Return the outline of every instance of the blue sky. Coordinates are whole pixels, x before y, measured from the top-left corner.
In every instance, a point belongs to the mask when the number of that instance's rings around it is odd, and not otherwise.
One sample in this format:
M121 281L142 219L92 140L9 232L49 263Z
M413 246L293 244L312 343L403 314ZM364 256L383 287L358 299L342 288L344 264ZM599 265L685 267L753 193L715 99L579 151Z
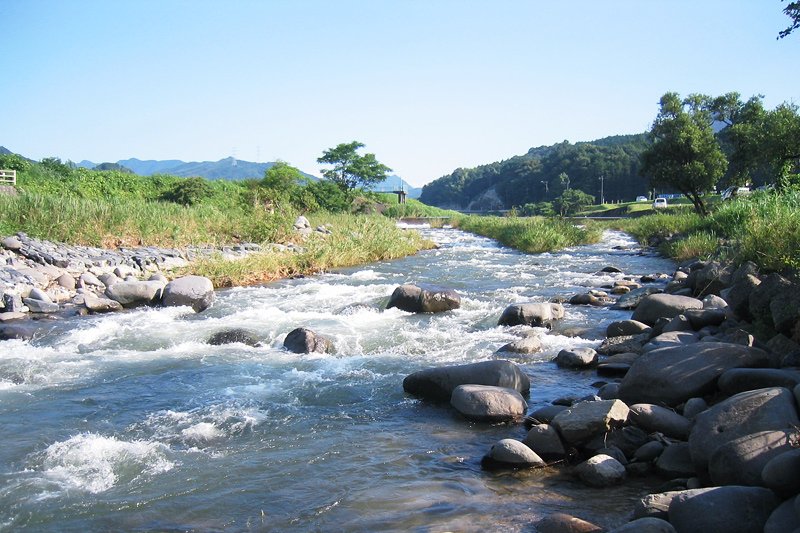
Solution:
M149 0L0 0L0 18L3 28L0 44L0 145L37 160L47 156L102 162L129 158L150 159L216 160L232 155L250 161L284 160L312 174L320 171L315 159L327 148L356 139L411 184L420 185L454 170L508 158L535 146L646 131L656 116L659 97L666 92L720 94L736 90L746 97L762 93L769 108L786 101L800 104L800 33L776 41L777 32L789 25L780 0L611 0L605 1L335 0L191 1Z

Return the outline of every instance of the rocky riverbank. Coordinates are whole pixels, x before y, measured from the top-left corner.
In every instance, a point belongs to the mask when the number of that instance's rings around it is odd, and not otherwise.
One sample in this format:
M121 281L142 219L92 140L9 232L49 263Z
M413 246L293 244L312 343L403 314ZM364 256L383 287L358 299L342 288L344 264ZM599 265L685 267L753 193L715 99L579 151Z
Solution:
M510 358L537 351L535 329L523 330L523 339L499 349L496 361L424 370L407 376L403 384L406 392L431 401L447 401L468 420L526 424L525 439L504 438L488 450L482 464L487 468L536 468L550 465L569 469L591 492L643 475L661 479L659 490L642 498L631 510L631 522L612 531L693 532L795 531L800 525L800 287L796 282L776 274L760 276L755 265L748 263L736 269L717 263L694 262L683 266L662 284L640 285L658 280L652 276L638 278L620 273L617 282L556 303L514 304L503 313L498 325L548 327L569 313L570 305L607 305L632 311L631 319L609 324L605 339L593 349L563 350L553 362L562 368L598 372L597 393L585 398L554 398L551 405L529 412L523 396L536 384L536 376L526 376ZM575 516L554 514L535 524L539 532L599 532L605 529Z

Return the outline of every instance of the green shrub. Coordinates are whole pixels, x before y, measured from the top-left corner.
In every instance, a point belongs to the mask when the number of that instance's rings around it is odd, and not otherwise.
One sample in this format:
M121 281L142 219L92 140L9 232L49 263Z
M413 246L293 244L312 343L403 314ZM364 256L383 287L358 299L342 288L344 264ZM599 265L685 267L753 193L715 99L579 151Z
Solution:
M192 177L184 180L178 183L171 189L162 194L162 199L186 206L194 205L199 203L213 195L213 190L206 179L198 177Z

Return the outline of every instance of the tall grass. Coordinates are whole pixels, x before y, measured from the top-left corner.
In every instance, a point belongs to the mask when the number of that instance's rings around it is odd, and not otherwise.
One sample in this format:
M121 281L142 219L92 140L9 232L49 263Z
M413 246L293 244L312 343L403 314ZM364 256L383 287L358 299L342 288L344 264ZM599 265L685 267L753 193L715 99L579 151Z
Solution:
M538 217L511 218L493 217L461 216L452 220L453 225L467 231L495 239L503 244L528 253L539 253L557 250L576 245L593 243L599 241L601 234L600 228L590 222L582 226L578 226L566 220Z

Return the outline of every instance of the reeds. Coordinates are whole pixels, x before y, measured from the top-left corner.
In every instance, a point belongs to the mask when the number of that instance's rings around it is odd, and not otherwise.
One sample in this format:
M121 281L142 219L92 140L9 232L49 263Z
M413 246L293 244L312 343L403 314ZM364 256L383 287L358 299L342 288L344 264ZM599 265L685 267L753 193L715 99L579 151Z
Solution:
M589 221L583 225L577 225L569 221L560 219L539 217L489 217L463 216L454 219L453 224L463 230L496 239L503 244L528 253L539 253L553 251L576 245L598 242L601 235L601 229Z

